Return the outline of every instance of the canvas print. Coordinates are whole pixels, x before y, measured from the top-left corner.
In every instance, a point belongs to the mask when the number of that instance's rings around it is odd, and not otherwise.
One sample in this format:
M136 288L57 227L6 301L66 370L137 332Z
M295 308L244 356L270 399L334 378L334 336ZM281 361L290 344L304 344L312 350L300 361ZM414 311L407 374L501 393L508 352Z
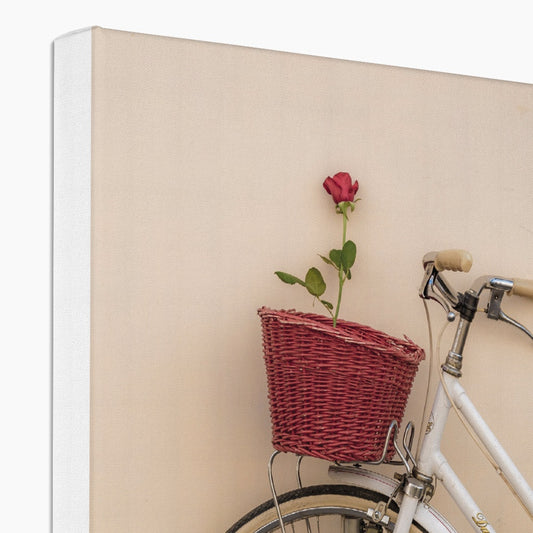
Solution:
M531 412L533 235L533 89L532 85L135 33L93 27L57 38L54 48L54 531L102 533L168 532L365 531L385 532L528 531L533 510L531 445L522 434Z

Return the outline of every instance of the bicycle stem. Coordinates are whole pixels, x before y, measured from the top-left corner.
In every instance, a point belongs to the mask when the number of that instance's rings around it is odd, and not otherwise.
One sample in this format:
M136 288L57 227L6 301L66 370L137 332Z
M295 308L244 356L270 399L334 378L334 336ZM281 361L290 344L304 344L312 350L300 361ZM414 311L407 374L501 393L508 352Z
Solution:
M446 360L442 367L443 371L458 378L462 376L462 371L463 352L471 322L461 316L458 325L452 347L448 353Z

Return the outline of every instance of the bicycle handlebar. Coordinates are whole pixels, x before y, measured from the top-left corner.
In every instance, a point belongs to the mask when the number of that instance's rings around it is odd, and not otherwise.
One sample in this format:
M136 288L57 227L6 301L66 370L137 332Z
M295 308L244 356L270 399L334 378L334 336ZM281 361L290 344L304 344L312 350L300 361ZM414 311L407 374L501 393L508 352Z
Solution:
M453 249L448 250L443 250L435 253L434 264L437 271L453 271L468 272L471 268L473 261L471 254L467 250Z
M528 297L533 299L533 280L504 278L497 276L485 276L477 278L471 288L465 293L457 292L442 275L443 271L453 271L468 272L472 265L472 257L470 253L464 250L453 249L427 253L424 257L423 262L425 273L419 294L422 298L435 300L446 310L448 320L453 322L455 315L452 309L460 312L462 318L469 322L473 319L478 307L479 298L483 290L488 289L491 293L487 307L485 311L490 318L507 322L517 327L526 333L533 339L533 334L520 324L506 315L501 309L501 302L504 294Z
M459 249L449 249L436 252L432 252L425 254L423 261L423 265L425 269L430 265L435 274L442 279L439 273L444 271L469 272L473 263L472 255L467 251ZM496 288L485 282L499 280L506 283L505 291L510 295L515 295L533 298L533 280L529 279L513 278L509 278L505 279L498 276L484 276L477 279L471 288L480 293L483 288ZM453 294L456 291L449 291ZM428 278L427 274L425 282ZM502 289L502 286L497 287Z
M513 281L513 286L508 295L512 295L514 294L531 298L533 298L533 280L515 278L511 280Z

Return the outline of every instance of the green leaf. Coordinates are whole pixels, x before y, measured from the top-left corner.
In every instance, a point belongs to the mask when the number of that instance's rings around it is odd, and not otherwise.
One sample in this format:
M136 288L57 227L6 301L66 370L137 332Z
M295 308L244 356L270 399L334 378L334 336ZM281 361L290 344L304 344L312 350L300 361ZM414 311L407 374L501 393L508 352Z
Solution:
M329 302L324 300L320 300L323 305L329 309L332 310L334 306L333 305L333 304Z
M325 292L326 288L326 284L320 272L317 268L312 267L308 271L306 275L305 281L305 285L308 291L314 296L319 297Z
M347 272L353 265L355 261L356 255L356 246L354 242L349 239L344 245L341 254L341 263L345 272Z
M350 280L351 280L352 277L351 272L349 269L348 272L346 274L347 279Z
M292 275L283 272L277 271L275 273L279 278L282 281L291 285L293 285L297 283L303 286L306 286L306 283L300 279Z
M333 249L329 252L329 257L335 266L339 269L341 268L341 254L342 254L341 250Z
M332 266L338 270L338 268L336 264L333 261L326 257L321 255L319 255L325 263L326 263Z

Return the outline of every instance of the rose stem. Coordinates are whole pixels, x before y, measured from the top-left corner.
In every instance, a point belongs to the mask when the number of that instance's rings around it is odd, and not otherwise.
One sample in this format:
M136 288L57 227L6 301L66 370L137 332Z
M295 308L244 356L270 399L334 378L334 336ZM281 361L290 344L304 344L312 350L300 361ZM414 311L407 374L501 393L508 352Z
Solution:
M333 327L336 327L337 320L340 308L341 299L342 295L343 284L346 278L343 277L343 273L342 262L339 269L339 288L338 297L335 315L333 319ZM341 251L343 249L346 241L347 219L346 211L346 207L344 205L341 209L343 217L343 235Z

